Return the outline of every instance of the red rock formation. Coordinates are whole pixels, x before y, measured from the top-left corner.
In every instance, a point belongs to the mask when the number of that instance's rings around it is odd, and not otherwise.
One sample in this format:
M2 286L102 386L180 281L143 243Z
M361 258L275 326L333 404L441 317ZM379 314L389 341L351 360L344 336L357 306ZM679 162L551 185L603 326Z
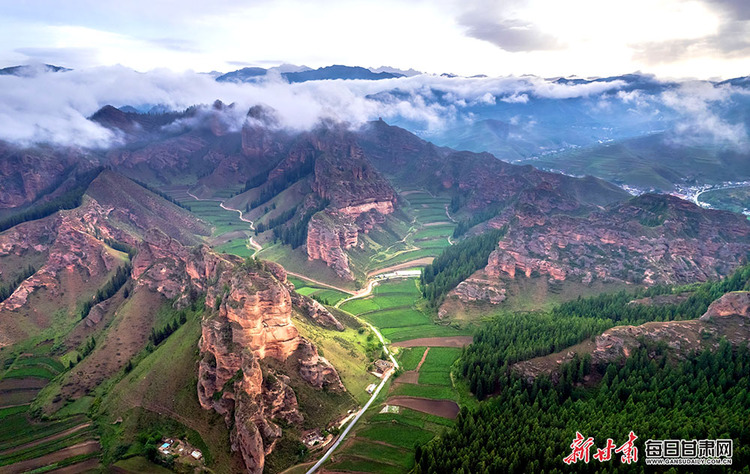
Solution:
M485 273L495 277L515 277L519 271L529 278L532 274L546 275L555 280L577 279L588 284L594 279L652 284L656 282L678 284L717 278L727 274L743 262L750 247L750 223L741 216L722 211L703 210L693 204L671 196L651 195L637 198L607 211L595 212L584 218L561 215L543 216L534 208L525 208L512 214L506 212L489 222L495 227L509 226L508 232L489 257Z
M334 368L318 355L314 345L300 336L291 321L293 302L285 281L286 275L278 266L259 263L254 266L246 264L224 276L208 290L207 301L216 301L219 307L204 321L200 348L202 357L199 370L198 394L201 405L207 409L213 409L224 415L232 430L232 447L240 452L249 471L262 472L266 455L272 451L277 439L281 437L281 430L271 419L281 418L290 423L298 423L303 418L297 409L296 397L285 378L277 373L263 374L260 365L262 359L269 356L282 362L293 357L297 360L302 378L317 388L327 387L333 390L344 390L343 386Z
M329 211L322 211L313 216L308 225L307 246L308 260L321 260L336 271L337 275L345 279L353 279L349 264L349 260L345 251L357 245L358 239L358 229L353 219L349 216Z
M498 304L502 302L506 299L506 290L496 281L474 278L472 277L462 282L453 290L449 294L449 296L455 296L461 301L465 303L470 302L484 301L493 304Z

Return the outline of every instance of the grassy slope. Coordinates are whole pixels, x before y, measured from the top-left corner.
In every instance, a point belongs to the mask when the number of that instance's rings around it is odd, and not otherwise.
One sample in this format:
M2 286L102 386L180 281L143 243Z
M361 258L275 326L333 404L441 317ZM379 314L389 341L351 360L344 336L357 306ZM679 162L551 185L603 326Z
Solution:
M367 336L365 332L361 334L354 328L348 327L342 332L322 328L301 317L295 317L293 321L302 336L314 342L324 357L335 366L344 385L361 406L369 397L365 390L367 386L377 380L374 376L368 373L366 369L370 361L366 354Z
M187 322L151 353L146 355L127 376L121 374L108 384L103 384L97 392L99 406L97 423L102 435L102 444L105 462L113 462L117 450L135 454L141 452L137 434L156 430L165 435L177 436L185 434L191 442L203 450L209 466L217 472L233 472L240 467L238 459L230 454L226 427L220 415L202 409L198 402L196 389L197 381L198 340L201 332L199 314L191 314ZM121 417L123 423L111 424Z
M750 209L750 187L739 187L741 188L726 189L713 191L709 191L700 195L700 200L709 204L715 208L729 210L735 212L741 213L747 209Z

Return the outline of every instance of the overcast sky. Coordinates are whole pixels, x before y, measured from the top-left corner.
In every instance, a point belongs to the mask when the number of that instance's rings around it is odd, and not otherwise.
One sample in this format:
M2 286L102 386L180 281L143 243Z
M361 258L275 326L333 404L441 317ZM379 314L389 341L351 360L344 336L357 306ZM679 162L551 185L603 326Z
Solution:
M750 0L412 0L408 1L380 0L263 0L241 1L219 0L117 0L0 0L0 67L41 62L75 68L119 64L142 71L163 67L178 71L227 71L246 66L274 66L284 62L315 67L337 64L413 68L429 73L484 74L495 76L514 74L601 76L640 71L668 77L725 78L750 75Z

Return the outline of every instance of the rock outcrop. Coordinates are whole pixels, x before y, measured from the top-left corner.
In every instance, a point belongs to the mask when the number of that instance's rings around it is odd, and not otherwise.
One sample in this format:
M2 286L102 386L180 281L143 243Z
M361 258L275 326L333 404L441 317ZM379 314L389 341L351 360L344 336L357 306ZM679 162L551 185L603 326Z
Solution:
M390 185L371 164L352 134L339 130L333 130L312 139L313 147L319 155L315 161L313 185L314 192L323 199L330 201L329 207L324 211L317 213L308 223L307 253L310 260L322 260L342 278L353 279L346 250L357 245L359 234L368 232L375 226L384 222L386 216L394 211L396 203L396 193Z
M224 274L208 289L207 301L215 303L215 310L203 321L200 345L201 359L199 370L198 393L201 405L206 409L213 409L224 416L231 430L232 447L240 452L249 472L262 472L266 455L272 451L281 434L281 428L271 420L282 419L290 423L298 423L303 419L297 407L297 399L285 375L269 370L264 373L261 365L264 358L268 357L297 366L302 379L317 388L325 387L330 390L345 390L334 368L318 354L314 345L300 336L291 319L295 298L290 293L285 273L278 265L261 262L248 262ZM326 318L320 309L310 305L316 312L318 319L334 325L339 322L329 314Z
M683 358L705 349L715 349L723 337L733 345L750 345L750 292L731 292L714 301L699 319L691 320L663 322L651 322L636 326L617 326L609 329L595 338L594 342L588 341L558 353L517 363L512 368L530 381L541 374L555 372L560 365L573 359L575 354L581 355L589 353L594 364L620 363L645 344L665 343L671 357Z
M351 217L330 211L322 211L313 216L308 225L308 230L306 247L309 260L322 260L335 271L338 276L344 279L353 279L348 256L345 251L357 245L358 239L358 228Z
M453 290L449 294L449 296L455 296L461 301L465 303L472 302L487 302L493 304L498 304L502 302L506 299L506 289L496 281L476 278L472 277L462 282Z
M723 211L704 210L690 203L668 195L644 195L606 211L595 212L584 218L561 215L546 215L535 208L522 208L513 213L505 213L490 221L490 225L498 228L507 225L510 229L489 258L485 271L489 276L514 278L520 273L526 277L543 276L559 281L574 279L587 284L595 279L606 282L628 282L649 285L657 283L680 284L718 278L728 274L744 261L750 246L750 223L741 216Z

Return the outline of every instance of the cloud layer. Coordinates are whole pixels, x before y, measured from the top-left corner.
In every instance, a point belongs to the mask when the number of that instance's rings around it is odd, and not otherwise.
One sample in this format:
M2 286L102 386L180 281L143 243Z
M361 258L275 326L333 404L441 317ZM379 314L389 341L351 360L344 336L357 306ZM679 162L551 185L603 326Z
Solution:
M626 107L652 112L659 107L665 107L684 117L682 130L686 133L701 125L702 132L727 142L738 143L748 138L744 125L731 123L720 117L714 106L728 104L736 90L728 86L716 87L709 83L688 84L659 96L636 90L624 90L628 84L622 80L587 82L560 82L531 76L494 78L452 78L426 75L378 81L316 81L289 85L277 74L257 84L216 83L210 75L159 70L142 73L118 66L87 69L62 73L45 73L32 77L0 76L0 139L24 145L48 143L86 147L107 147L117 142L117 136L86 119L104 105L146 107L159 104L173 110L182 110L195 104L210 104L218 99L227 104L236 103L235 112L227 118L240 127L249 108L260 104L276 109L282 127L297 130L310 129L322 120L345 122L355 126L381 117L389 121L408 122L423 130L437 132L458 122L484 118L484 114L507 107L526 107L522 112L532 118L538 111L535 106L539 101L579 99L590 105L590 113L605 113L608 105L617 102ZM533 120L545 120L541 114Z

